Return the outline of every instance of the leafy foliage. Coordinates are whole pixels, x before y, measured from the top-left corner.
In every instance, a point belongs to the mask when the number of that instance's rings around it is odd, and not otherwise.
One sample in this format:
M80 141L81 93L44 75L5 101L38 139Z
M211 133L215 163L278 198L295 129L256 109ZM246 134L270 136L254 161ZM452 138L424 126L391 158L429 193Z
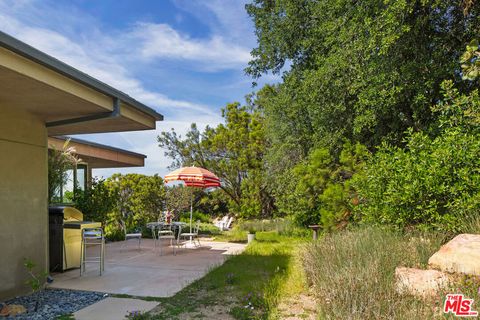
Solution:
M186 212L190 212L191 201L193 200L193 209L204 213L212 217L223 215L228 212L228 204L229 200L227 195L223 191L218 189L206 190L199 188L186 187L183 185L166 186L166 207L173 212L176 220L180 215Z
M394 145L401 145L406 129L427 130L435 120L430 107L442 98L440 87L441 82L451 77L461 92L471 91L474 83L461 83L461 71L458 64L463 45L479 34L478 14L480 3L472 1L465 5L466 15L459 1L368 1L284 0L278 1L256 0L246 8L255 23L258 46L252 51L253 57L246 71L255 78L270 72L283 74L283 82L262 88L257 96L257 103L263 108L265 115L265 134L270 143L266 156L270 186L280 191L284 173L309 157L312 149L327 148L336 160L345 140L362 143L373 151L384 139Z
M323 148L315 149L309 156L307 160L295 166L289 173L289 184L285 188L291 192L282 189L277 195L277 204L280 211L294 217L297 222L303 225L320 224L326 229L343 227L350 218L351 208L355 194L350 185L349 180L355 172L361 169L368 152L365 147L359 144L353 145L349 143L345 143L338 160L334 159L327 149Z
M433 227L455 231L459 228L461 220L480 211L480 157L480 129L477 123L480 105L477 89L469 95L462 95L453 89L450 81L444 84L445 91L445 100L432 109L439 113L439 127L443 129L438 135L432 138L425 133L409 131L405 141L405 149L386 144L382 145L366 167L365 174L357 176L355 184L361 197L357 218L369 222L394 224L402 227L415 224L429 228Z
M168 210L172 211L175 219L182 213L190 210L190 206L191 204L192 198L196 198L194 194L197 188L184 187L183 185L175 185L177 186L168 187L166 190L166 206Z
M216 217L224 215L229 211L228 205L229 201L229 196L220 189L214 189L207 192L202 192L199 198L197 196L198 201L194 204L196 209L207 214L211 217Z
M110 215L110 223L114 223L124 221L128 231L140 226L145 226L147 222L156 221L160 213L164 210L165 204L165 190L162 178L157 175L151 176L147 176L139 174L128 174L124 175L116 174L105 180L116 200L112 215Z
M248 97L246 106L242 106L238 103L229 104L221 111L226 124L220 124L215 128L208 127L201 133L193 123L185 138L177 135L175 131L163 132L158 138L159 146L166 148L166 155L173 159L172 167L195 165L205 168L215 173L222 181L221 189L227 196L229 200L229 207L232 211L250 216L270 215L273 208L262 177L263 165L263 156L266 146L266 142L263 129L263 115L261 111Z
M192 220L194 224L196 221L200 221L202 223L211 223L211 217L208 215L197 210L194 210L192 214ZM190 222L190 211L184 211L180 216L178 220L188 223Z
M467 80L475 80L480 74L480 62L479 58L480 56L479 45L478 40L473 40L466 46L466 50L459 61L463 64L461 65L462 71L462 79Z
M165 209L165 190L162 178L157 175L151 176L147 176L139 174L116 174L106 179L95 179L86 190L76 190L74 198L75 206L84 213L86 219L94 221L100 221L104 225L107 238L111 240L123 240L124 236L124 231L120 225L124 223L127 230L128 231L144 227L147 222L156 221L160 212Z
M264 111L265 135L270 144L265 153L267 180L280 213L293 216L302 224L319 223L325 228L341 227L350 220L351 211L355 209L357 219L401 225L420 224L455 230L460 215L478 210L475 204L478 199L478 135L479 119L478 104L479 46L477 41L469 41L479 34L478 16L480 5L477 1L369 1L361 3L343 0L329 1L255 0L245 7L255 23L258 46L252 52L253 58L246 70L254 79L270 72L283 75L283 81L276 85L267 85L258 92L256 102ZM364 173L362 164L367 154L365 146L347 171L352 175L344 175L344 141L366 146L373 154ZM357 197L355 188L359 189L361 197ZM350 178L357 175L353 186ZM466 53L461 49L467 42Z
M28 273L30 277L26 282L31 288L33 294L36 294L35 305L34 312L38 311L40 300L40 294L42 290L43 290L45 286L49 276L47 272L41 272L39 273L35 272L36 264L34 261L25 258L23 264Z
M76 189L73 195L73 201L77 209L79 209L84 215L84 220L97 221L101 222L105 224L107 220L107 215L114 210L116 203L116 198L106 181L102 179L93 179L90 185L84 190Z
M63 145L62 149L58 150L54 146L50 146L48 153L48 199L49 203L57 203L63 201L62 196L60 193L61 189L68 181L68 175L67 170L75 167L80 160L75 154L75 149L69 146L69 139Z

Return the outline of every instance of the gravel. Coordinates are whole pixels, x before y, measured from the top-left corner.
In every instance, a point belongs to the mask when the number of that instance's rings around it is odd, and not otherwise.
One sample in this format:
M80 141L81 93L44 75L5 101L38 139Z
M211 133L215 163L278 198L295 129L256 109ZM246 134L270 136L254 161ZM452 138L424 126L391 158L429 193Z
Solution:
M26 313L12 317L0 318L0 319L13 320L47 320L54 319L60 315L73 313L107 297L107 294L98 292L78 291L74 290L54 289L46 289L41 293L41 297L37 313L34 311L37 295L33 294L25 296L17 297L6 302L7 305L15 304L22 305L27 309Z

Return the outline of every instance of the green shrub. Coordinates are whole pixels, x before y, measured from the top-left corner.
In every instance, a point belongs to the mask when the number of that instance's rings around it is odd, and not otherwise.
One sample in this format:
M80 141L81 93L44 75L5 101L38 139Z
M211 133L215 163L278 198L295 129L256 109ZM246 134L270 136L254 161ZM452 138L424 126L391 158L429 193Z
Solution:
M247 232L254 230L257 232L269 232L273 231L279 235L288 237L303 238L311 236L311 230L296 224L292 219L286 218L279 218L275 219L253 220L241 220L236 222L232 230L225 232L225 238L231 241L245 241Z
M290 219L279 218L277 219L270 219L258 220L254 219L250 220L240 220L234 224L234 229L237 229L243 231L255 230L258 231L282 231L289 226L294 224Z
M438 115L438 121L432 130L432 137L424 132L407 131L404 148L383 144L375 155L371 158L362 174L357 174L353 183L360 195L360 203L355 210L357 218L368 222L393 224L399 226L418 225L424 228L434 228L459 232L465 219L480 214L480 97L477 89L466 95L461 95L453 86L452 82L446 81L443 85L444 99L431 109Z
M192 216L192 220L194 224L197 221L199 221L203 223L210 223L211 221L211 217L208 215L198 211L193 211ZM190 212L188 212L186 211L181 213L180 218L179 220L183 222L189 223L190 221Z
M110 213L107 218L107 222L104 227L105 235L106 238L111 241L121 241L125 240L125 233L116 219L116 215L114 213Z
M436 309L442 302L443 296L440 296L432 303L397 294L394 288L395 282L394 276L395 268L399 266L414 267L425 267L429 258L440 246L444 238L442 234L427 234L421 233L403 234L397 231L378 227L369 227L365 228L342 231L326 235L318 241L310 243L304 248L302 262L309 282L318 299L321 312L320 319L432 319Z
M216 226L211 223L201 223L200 225L199 232L200 234L207 235L218 235L222 233L223 232L216 227Z
M361 169L368 153L364 145L358 144L353 144L346 142L337 158L326 148L313 149L306 160L293 167L288 174L288 179L285 183L286 187L282 192L277 194L277 204L279 211L294 219L297 224L305 226L318 224L327 230L342 228L351 220L351 202L354 194L349 181L353 174Z
M117 223L122 220L125 224L128 232L144 227L148 222L157 221L159 214L164 210L165 204L165 190L162 178L157 175L149 176L138 174L129 174L123 175L119 174L115 174L108 178L105 182L113 195L115 200L114 208L109 216L109 223Z
M359 219L369 222L393 224L398 226L419 225L423 227L455 231L459 229L461 220L467 215L479 212L480 206L480 174L478 170L480 166L480 137L454 130L449 130L433 140L424 133L416 133L410 132L405 149L384 144L368 163L365 173L356 177L355 185L360 196L360 203L356 210Z
M105 181L106 180L94 178L86 190L82 190L77 188L73 194L73 202L75 203L75 207L81 211L84 215L84 220L101 222L105 224L107 220L107 215L113 211L116 204L117 198Z

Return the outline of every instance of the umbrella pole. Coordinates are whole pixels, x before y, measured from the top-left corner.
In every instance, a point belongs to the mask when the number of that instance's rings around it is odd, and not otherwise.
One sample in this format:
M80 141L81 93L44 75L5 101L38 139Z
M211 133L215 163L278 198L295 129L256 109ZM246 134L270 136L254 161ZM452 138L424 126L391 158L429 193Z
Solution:
M191 197L190 218L190 233L192 233L192 225L193 209L193 190L191 196ZM190 239L191 240L192 240L191 236Z

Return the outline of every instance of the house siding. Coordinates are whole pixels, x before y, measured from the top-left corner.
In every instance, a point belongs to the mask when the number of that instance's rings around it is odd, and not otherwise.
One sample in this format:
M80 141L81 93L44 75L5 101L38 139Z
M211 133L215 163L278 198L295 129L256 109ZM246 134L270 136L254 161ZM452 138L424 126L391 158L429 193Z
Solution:
M24 283L28 278L26 270L23 266L23 259L28 258L36 263L38 273L48 270L48 195L47 132L44 123L34 115L0 104L0 301L29 291L29 287Z

